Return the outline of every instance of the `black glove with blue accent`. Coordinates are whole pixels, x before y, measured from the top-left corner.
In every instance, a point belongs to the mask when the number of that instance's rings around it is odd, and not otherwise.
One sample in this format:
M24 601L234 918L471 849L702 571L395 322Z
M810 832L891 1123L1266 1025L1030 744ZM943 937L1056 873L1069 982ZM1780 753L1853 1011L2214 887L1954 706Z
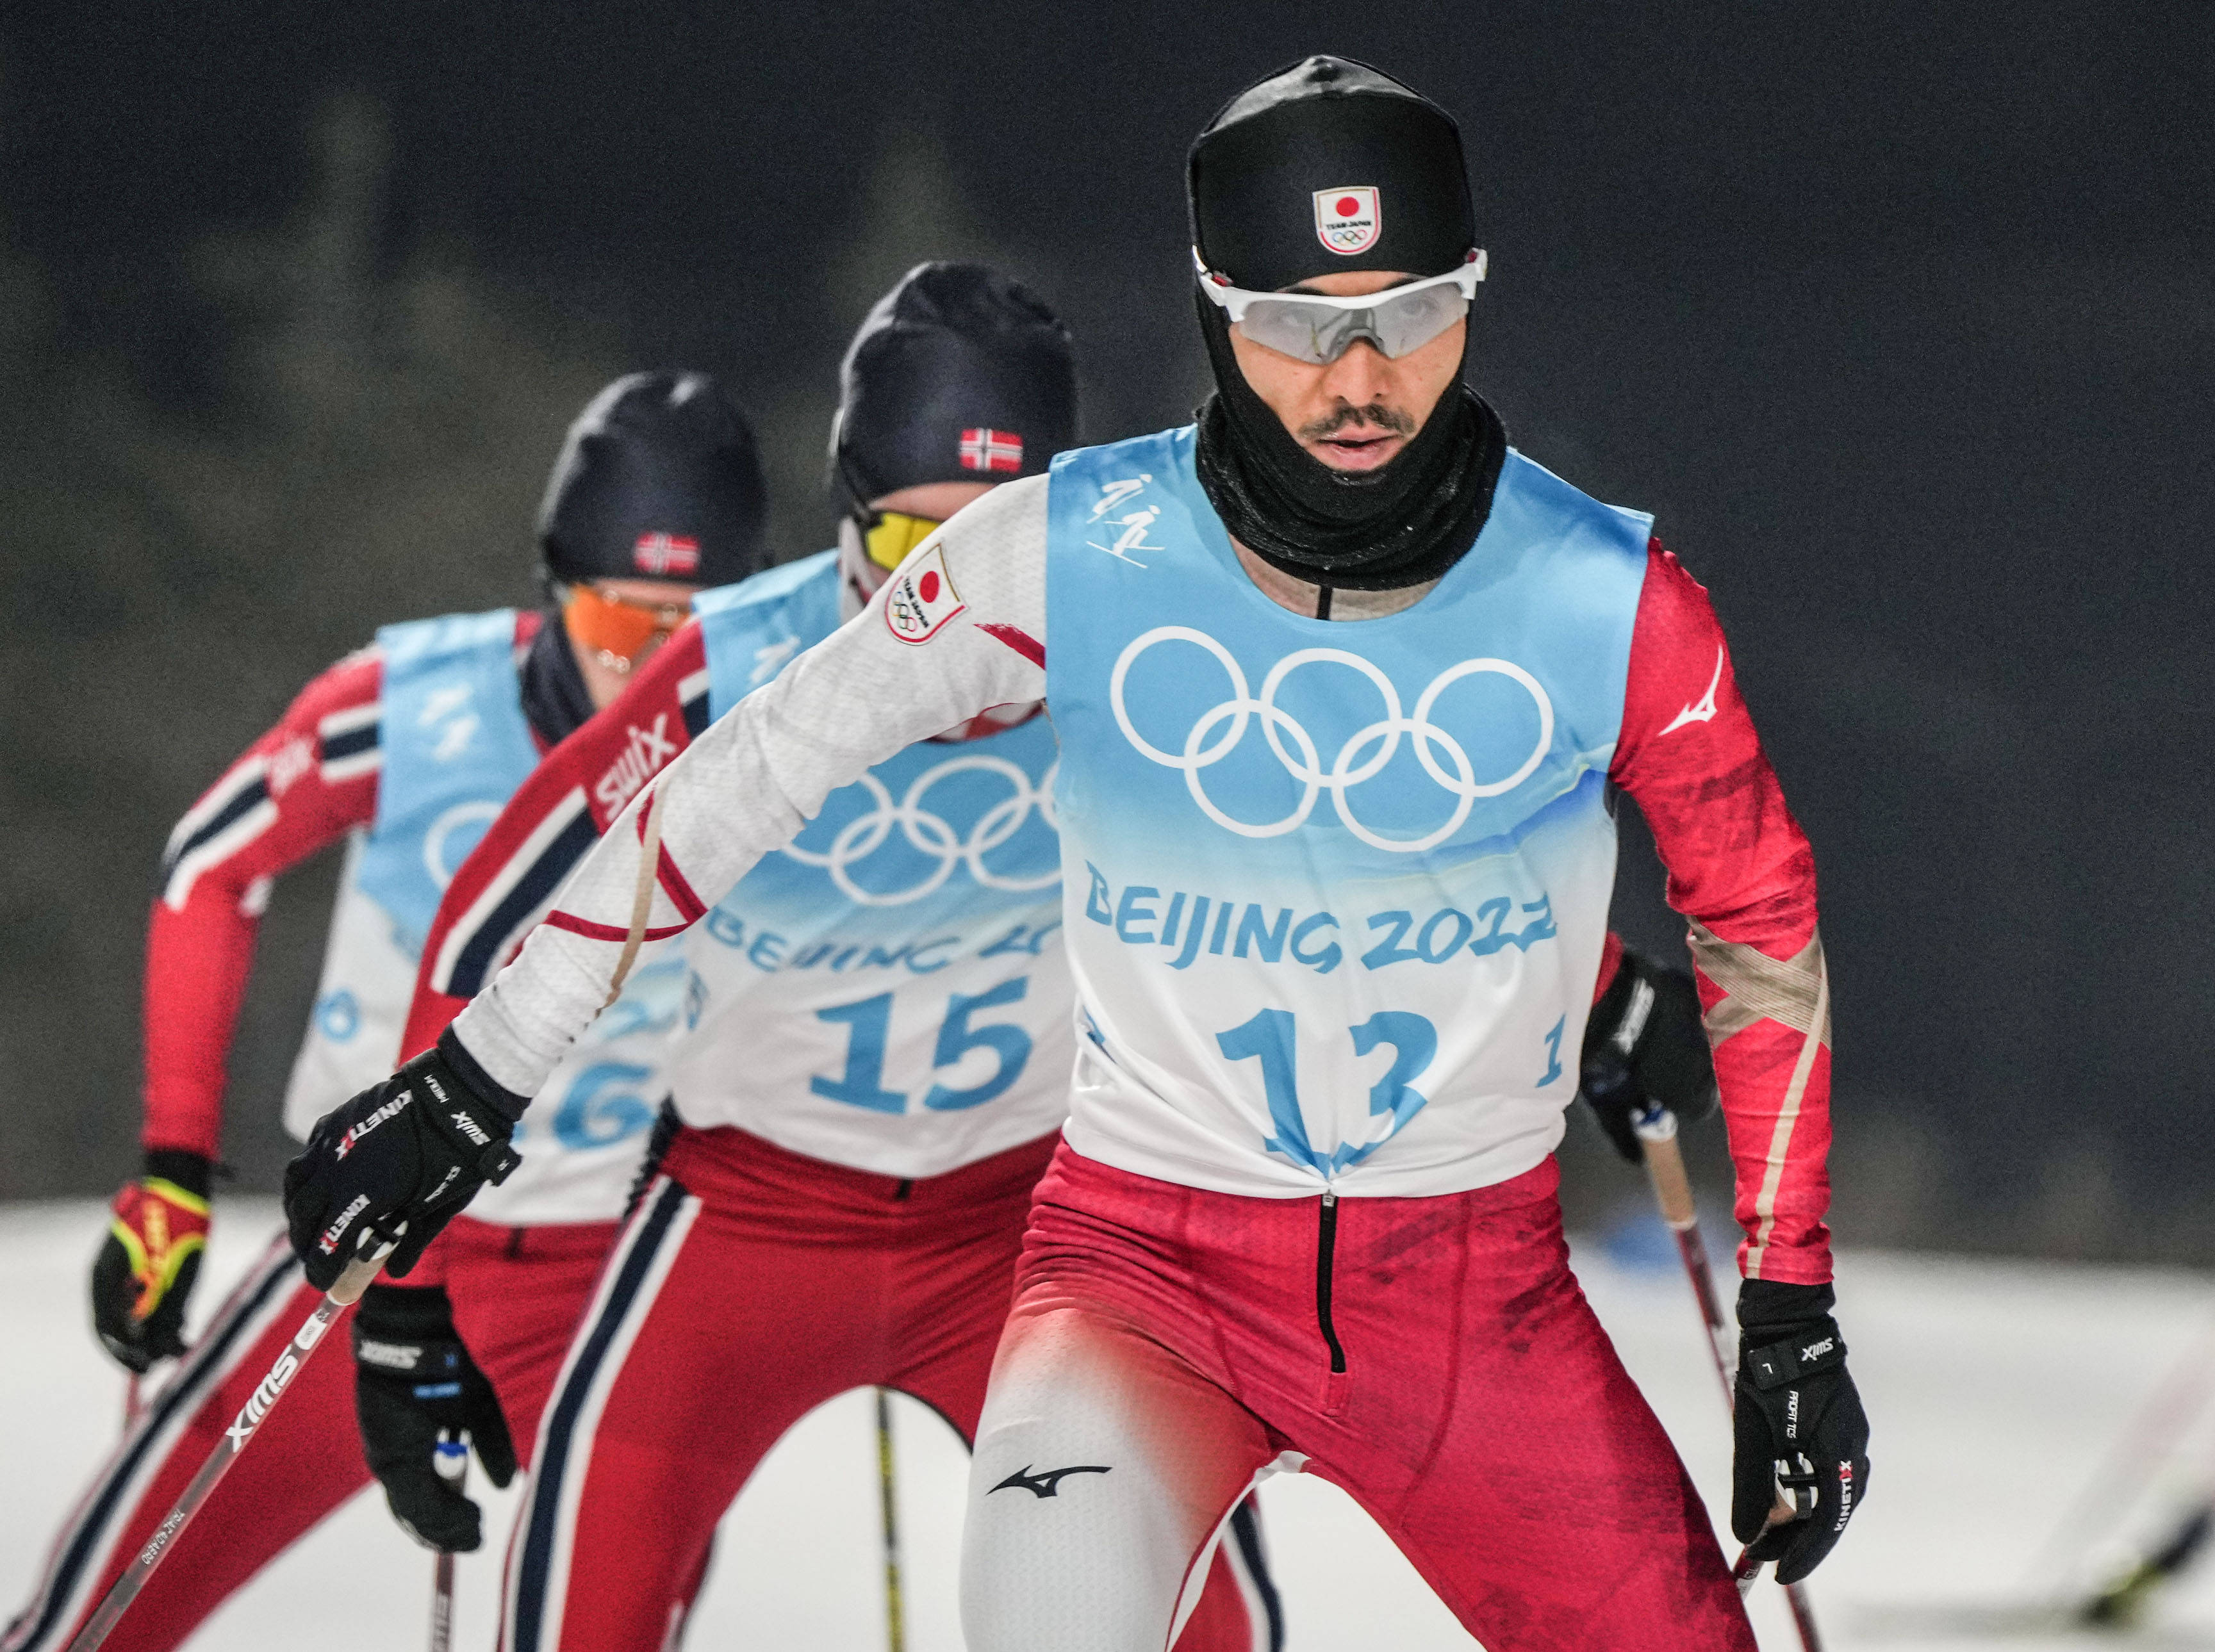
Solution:
M1697 988L1690 971L1664 965L1624 945L1615 976L1592 1007L1583 1043L1580 1092L1618 1153L1633 1165L1643 1163L1643 1150L1634 1129L1634 1116L1651 1103L1664 1106L1687 1127L1713 1114L1718 1101L1712 1054L1705 1036Z
M284 1203L291 1241L312 1285L327 1291L351 1261L364 1230L399 1240L383 1270L396 1279L406 1276L433 1239L485 1182L501 1183L520 1161L508 1141L526 1102L494 1084L448 1030L436 1046L318 1121L304 1151L285 1169Z
M427 1548L449 1551L475 1551L482 1542L481 1510L436 1471L433 1462L441 1440L469 1439L495 1487L506 1487L517 1470L516 1453L498 1398L458 1336L445 1289L377 1284L365 1291L353 1325L358 1419L367 1462L384 1490L392 1514L411 1537Z
M1845 1367L1846 1349L1832 1314L1833 1288L1749 1279L1742 1283L1738 1310L1742 1335L1733 1410L1734 1452L1731 1528L1754 1562L1776 1561L1777 1582L1789 1585L1804 1579L1830 1552L1867 1493L1869 1428L1855 1385ZM1801 1511L1799 1518L1765 1527L1780 1487Z

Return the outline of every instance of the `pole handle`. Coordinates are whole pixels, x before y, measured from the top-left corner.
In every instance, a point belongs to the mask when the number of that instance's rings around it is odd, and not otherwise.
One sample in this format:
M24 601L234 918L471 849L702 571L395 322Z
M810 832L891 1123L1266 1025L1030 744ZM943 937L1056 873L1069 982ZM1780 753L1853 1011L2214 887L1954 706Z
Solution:
M355 1305L382 1270L384 1263L396 1247L399 1235L406 1231L404 1222L391 1238L382 1239L374 1248L358 1252L328 1292L329 1299L342 1307Z
M1645 1159L1663 1219L1672 1229L1680 1232L1694 1227L1697 1220L1697 1204L1674 1129L1666 1135L1640 1134Z

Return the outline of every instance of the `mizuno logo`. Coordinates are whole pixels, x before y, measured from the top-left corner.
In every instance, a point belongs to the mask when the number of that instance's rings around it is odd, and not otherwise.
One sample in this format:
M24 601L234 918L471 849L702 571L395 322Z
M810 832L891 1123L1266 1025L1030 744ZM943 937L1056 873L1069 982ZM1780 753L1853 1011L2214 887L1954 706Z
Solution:
M1725 657L1723 649L1719 648L1714 676L1703 696L1699 700L1685 706L1675 718L1660 732L1664 736L1691 723L1712 721L1717 714L1716 694Z
M1033 1475L1027 1464L1024 1469L1015 1473L991 1489L993 1492L1002 1490L1020 1488L1030 1491L1041 1499L1057 1496L1058 1482L1071 1475L1096 1473L1104 1474L1112 1471L1107 1465L1076 1465Z

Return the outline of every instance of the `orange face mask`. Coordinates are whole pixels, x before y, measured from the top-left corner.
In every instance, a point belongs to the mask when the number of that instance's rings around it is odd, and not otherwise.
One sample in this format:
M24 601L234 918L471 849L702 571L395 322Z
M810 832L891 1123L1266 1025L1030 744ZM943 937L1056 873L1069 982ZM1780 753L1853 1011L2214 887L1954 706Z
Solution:
M590 585L571 586L563 607L564 626L574 644L617 674L627 674L641 654L678 628L690 615L689 603L641 603L608 595Z

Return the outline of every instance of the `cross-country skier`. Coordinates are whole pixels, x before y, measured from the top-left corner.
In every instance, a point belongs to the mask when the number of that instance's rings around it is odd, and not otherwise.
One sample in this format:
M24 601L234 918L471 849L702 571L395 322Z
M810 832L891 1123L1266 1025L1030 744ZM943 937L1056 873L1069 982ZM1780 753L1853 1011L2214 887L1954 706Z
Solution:
M8 1652L58 1647L175 1499L316 1298L280 1233L188 1353L181 1330L208 1225L226 1058L271 879L342 837L349 844L319 993L285 1104L295 1133L396 1061L419 951L445 880L541 756L608 701L684 618L692 593L762 566L766 497L752 431L722 391L703 375L654 373L619 379L592 401L569 431L541 512L539 542L549 606L397 624L318 677L186 815L172 835L150 926L146 984L145 1173L124 1186L92 1277L93 1317L105 1346L135 1373L170 1355L181 1359L64 1526L36 1594L4 1637ZM678 1015L681 965L646 968L555 1077L529 1134L530 1165L452 1226L405 1288L372 1287L354 1320L360 1380L338 1358L312 1363L107 1643L110 1649L174 1647L236 1588L378 1472L396 1515L433 1547L476 1548L478 1511L434 1477L429 1451L440 1426L467 1429L496 1482L514 1471L509 1430L525 1446L623 1208L663 1092L660 1054Z
M779 1435L816 1405L856 1386L900 1388L972 1435L1009 1294L1031 1189L1046 1166L1067 1103L1072 992L1060 934L1060 862L1051 817L1055 737L1034 703L1000 707L897 754L831 798L798 842L766 860L684 937L686 1033L669 1060L672 1111L656 1169L550 1404L508 1570L506 1643L518 1652L658 1647L725 1510ZM1036 296L989 267L935 262L915 268L872 309L844 358L831 468L842 506L838 548L696 599L697 615L616 703L549 756L454 878L433 929L404 1049L426 1047L542 913L543 901L657 768L717 716L856 614L918 541L997 483L1036 475L1075 438L1076 388L1069 333ZM1242 1519L1238 1547L1182 1644L1191 1649L1267 1646L1274 1615L1251 1522Z
M504 1160L416 1108L337 1155L356 1123L435 1080L516 1119L604 996L639 907L647 933L689 924L872 762L992 706L1046 699L1057 728L1065 925L1081 1014L1070 1122L1038 1194L973 1457L962 1594L971 1647L1154 1649L1169 1642L1230 1508L1273 1468L1322 1472L1362 1502L1472 1633L1494 1648L1738 1648L1754 1642L1697 1492L1568 1271L1552 1159L1601 957L1615 849L1609 783L1640 802L1685 915L1738 1178L1742 1342L1732 1526L1796 1580L1829 1552L1867 1486L1866 1427L1832 1314L1826 1177L1829 1005L1810 853L1762 752L1707 595L1650 536L1649 517L1598 504L1508 448L1498 419L1461 382L1479 252L1457 127L1438 107L1364 65L1316 57L1241 93L1198 139L1188 169L1200 314L1217 384L1195 426L1077 453L977 503L918 547L855 621L696 737L576 870L553 918L423 1056L324 1121L288 1175L287 1218L314 1277L333 1276L358 1231L438 1221ZM1761 1535L1780 1468L1812 1515ZM1137 541L1101 521L1158 507Z

